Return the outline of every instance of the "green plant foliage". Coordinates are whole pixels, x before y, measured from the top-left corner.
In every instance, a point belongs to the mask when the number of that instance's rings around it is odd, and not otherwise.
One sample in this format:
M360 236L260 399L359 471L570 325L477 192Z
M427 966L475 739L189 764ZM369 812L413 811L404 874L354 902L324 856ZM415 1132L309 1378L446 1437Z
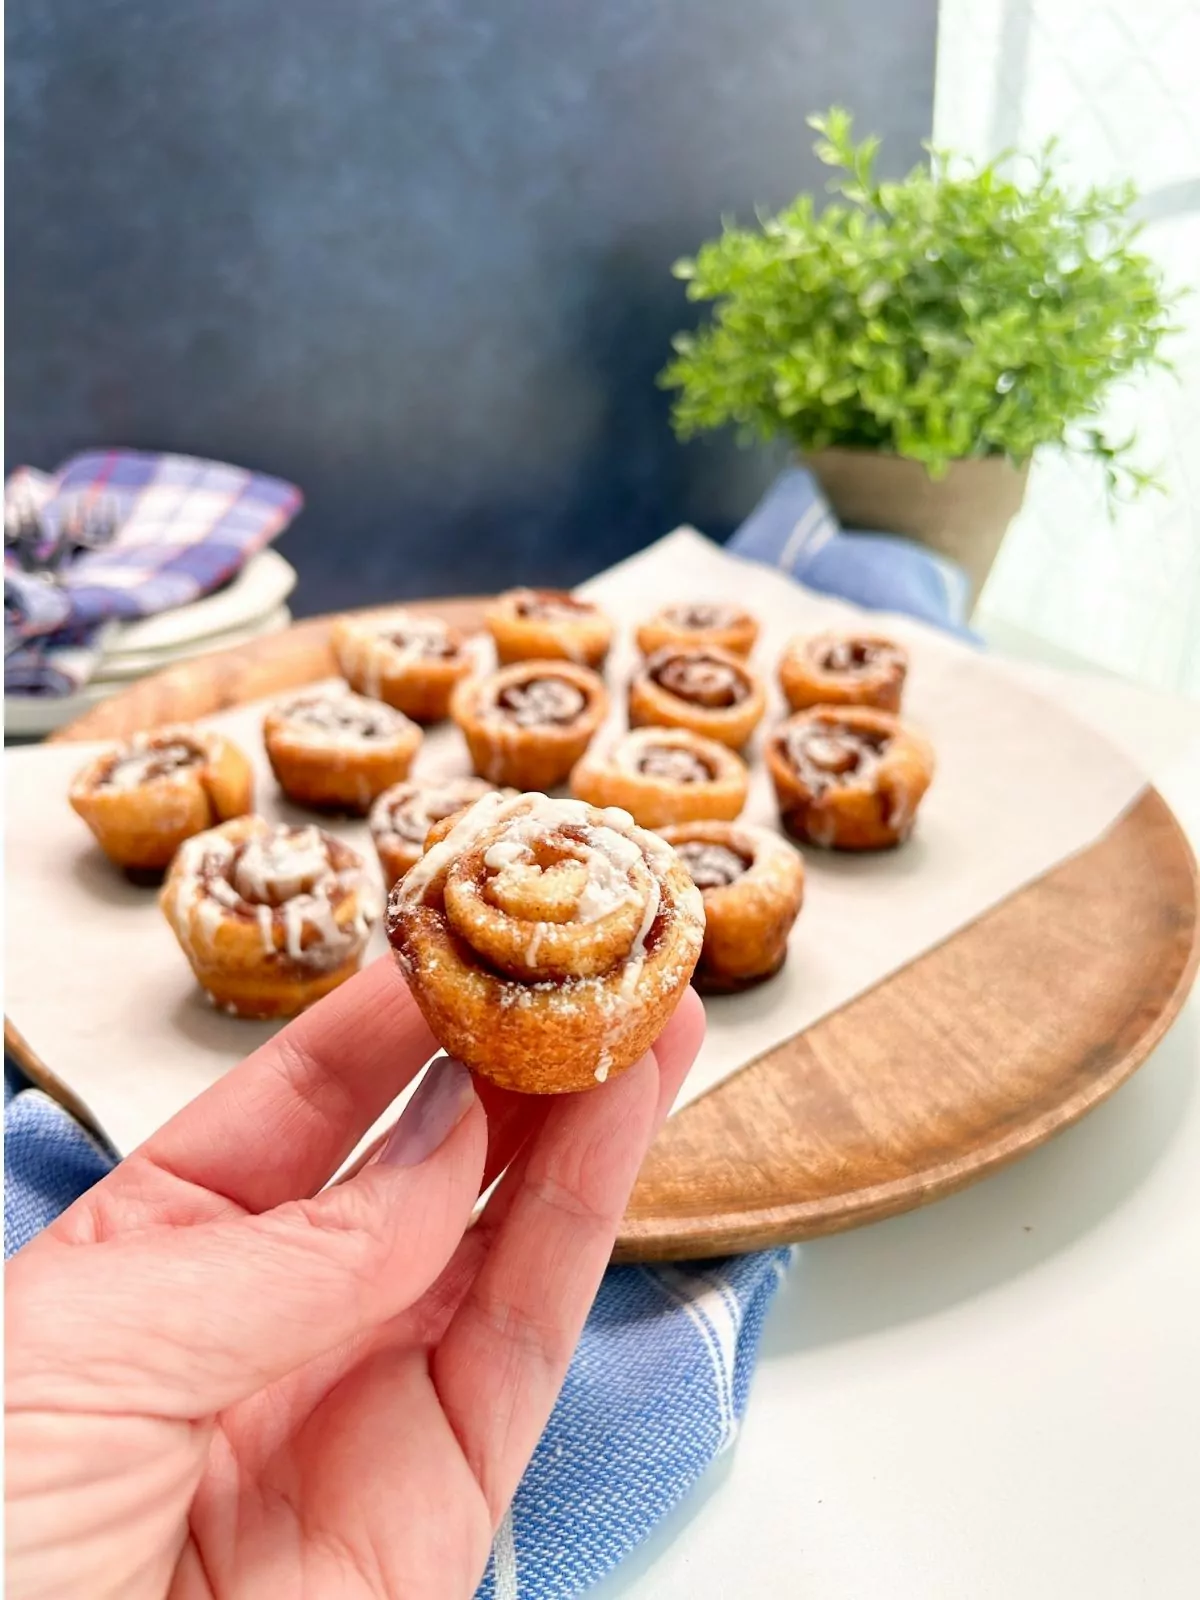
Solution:
M731 226L674 268L693 300L715 302L711 319L695 333L679 334L660 383L677 391L672 417L679 437L735 423L744 439L785 437L804 451L834 445L891 452L921 461L937 477L959 458L1002 454L1023 463L1038 446L1057 444L1085 450L1103 462L1111 491L1150 481L1129 462L1130 443L1106 441L1096 419L1113 382L1163 361L1158 347L1174 325L1158 269L1135 246L1131 185L1093 189L1070 199L1050 171L1051 146L1037 160L1007 155L980 169L938 150L899 183L876 180L877 138L854 142L851 115L836 108L808 120L819 134L816 154L840 174L828 186L839 197L819 210L809 194L750 229ZM1027 162L1028 182L1014 175Z

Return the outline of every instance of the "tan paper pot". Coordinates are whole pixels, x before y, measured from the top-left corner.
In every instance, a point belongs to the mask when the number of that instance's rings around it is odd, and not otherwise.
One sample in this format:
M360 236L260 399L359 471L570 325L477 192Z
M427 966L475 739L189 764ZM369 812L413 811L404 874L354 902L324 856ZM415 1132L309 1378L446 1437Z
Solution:
M1003 456L955 461L942 479L933 480L922 464L893 455L858 449L828 448L804 457L804 462L814 474L842 524L847 528L895 533L910 536L961 565L969 577L973 596L977 596L989 573L1005 533L1024 496L1029 464L1015 467Z

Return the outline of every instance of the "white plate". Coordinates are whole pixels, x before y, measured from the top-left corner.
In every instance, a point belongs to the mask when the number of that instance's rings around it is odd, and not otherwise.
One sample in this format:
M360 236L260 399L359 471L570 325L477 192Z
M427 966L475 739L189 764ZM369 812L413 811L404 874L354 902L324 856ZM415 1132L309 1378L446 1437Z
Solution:
M243 628L274 613L288 599L298 579L294 568L275 551L267 548L252 558L226 588L186 605L121 625L105 654L105 667L110 657L136 652L176 650L179 646L236 628Z
M42 738L62 727L123 688L133 679L209 652L233 646L287 628L292 617L286 606L280 606L260 621L201 639L172 651L154 653L146 656L137 670L124 675L107 658L95 677L77 693L64 697L6 696L4 702L5 738L30 739Z

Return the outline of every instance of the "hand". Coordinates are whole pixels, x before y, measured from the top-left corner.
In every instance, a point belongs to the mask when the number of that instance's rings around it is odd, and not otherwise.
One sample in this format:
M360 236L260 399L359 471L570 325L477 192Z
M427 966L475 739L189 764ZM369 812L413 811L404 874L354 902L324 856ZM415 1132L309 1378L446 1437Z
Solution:
M317 1597L469 1597L483 1572L492 1538L551 1410L607 1260L636 1172L698 1049L703 1011L690 990L653 1052L612 1083L585 1095L533 1099L505 1094L444 1059L433 1067L383 1145L345 1181L325 1187L357 1143L437 1047L388 960L331 994L184 1110L7 1265L7 1591L14 1600L42 1597ZM477 1224L467 1229L479 1193L503 1173Z

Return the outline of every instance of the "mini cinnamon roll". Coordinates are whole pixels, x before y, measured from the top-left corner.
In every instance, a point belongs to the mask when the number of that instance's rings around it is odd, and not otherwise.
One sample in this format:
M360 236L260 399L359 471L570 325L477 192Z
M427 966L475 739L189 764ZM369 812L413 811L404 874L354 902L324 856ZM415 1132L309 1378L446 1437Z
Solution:
M313 690L271 708L264 719L264 742L271 767L284 793L297 804L316 809L363 815L380 792L406 777L422 738L420 729L404 715L385 703L342 690Z
M560 660L536 660L515 663L484 677L468 680L455 692L450 713L464 734L476 773L492 784L516 788L545 790L560 785L583 754L608 710L608 696L600 677L589 669Z
M418 1006L441 1045L476 1071L507 1088L530 1093L557 1093L590 1088L623 1071L651 1046L687 985L701 949L704 919L702 900L679 859L663 840L636 827L627 813L534 794L514 798L487 795L452 823L435 829L427 853L392 890L387 933Z
M434 825L456 814L493 790L491 785L476 777L398 783L379 795L369 814L369 827L388 889L417 862L423 854L428 834Z
M602 667L611 641L613 625L597 605L564 591L520 588L503 593L485 612L485 623L495 642L498 660L502 665L527 660L563 659L596 669Z
M825 634L793 639L780 659L779 676L784 695L793 710L804 710L816 705L858 705L898 713L908 668L908 654L901 646L882 636Z
M666 606L638 627L636 637L638 648L645 657L664 647L686 648L698 646L709 646L728 651L744 658L750 655L758 636L758 623L749 613L734 605L720 602L685 602Z
M786 960L789 934L804 901L804 867L799 853L776 834L764 828L738 823L704 821L663 828L662 835L675 848L704 899L706 922L703 950L693 978L696 988L709 992L734 992L761 982L778 972Z
M665 646L646 659L630 683L628 704L630 726L679 726L739 751L747 743L765 710L765 693L760 679L739 656L712 646L683 647Z
M160 905L200 984L215 1006L239 1017L270 1018L294 1016L356 972L371 930L381 910L378 888L367 877L362 858L345 843L314 826L292 827L253 816L236 819L187 841L176 856L162 890Z
M640 826L657 829L668 823L705 818L733 819L743 810L750 777L745 763L724 745L681 728L642 727L620 736L604 753L589 750L571 773L571 793L597 807L616 805L629 812Z
M162 873L183 841L217 823L249 812L253 805L253 773L248 759L238 747L217 733L189 726L169 726L136 735L131 741L92 760L75 776L68 794L69 804L86 823L109 859L131 873Z
M791 716L767 741L766 756L784 826L797 838L823 847L845 850L870 850L891 847L909 837L919 804L934 776L934 755L928 741L887 712L861 707L820 707Z
M337 619L332 625L330 637L338 669L355 691L385 702L420 723L433 723L446 717L454 687L473 670L474 663L461 632L437 618L398 610L364 618L351 616Z

